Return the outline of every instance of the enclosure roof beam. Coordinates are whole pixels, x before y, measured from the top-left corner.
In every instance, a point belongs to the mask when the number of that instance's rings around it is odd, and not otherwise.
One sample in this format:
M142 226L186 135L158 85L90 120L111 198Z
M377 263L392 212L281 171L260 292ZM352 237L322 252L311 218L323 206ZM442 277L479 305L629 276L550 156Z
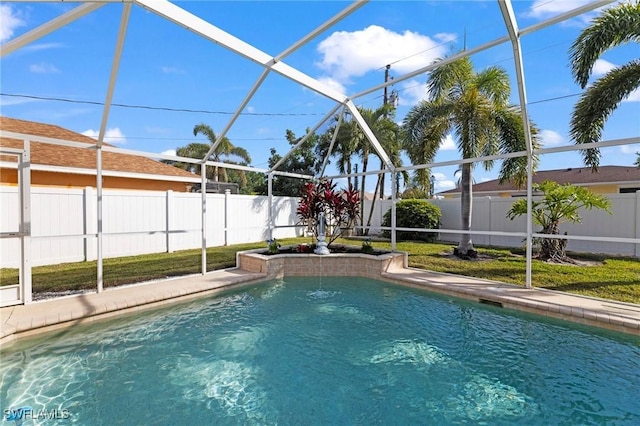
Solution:
M350 99L345 105L351 113L353 117L361 128L365 135L389 170L391 171L395 171L395 165L391 161L388 156L386 152L377 139L362 116L357 108Z
M104 138L106 132L110 109L112 101L119 69L120 62L130 15L132 5L130 3L126 3L123 8L121 20L118 35L108 86L106 98L104 105L101 123L98 136L97 146L99 147L103 146Z
M273 61L278 62L298 49L343 19L348 16L361 7L366 4L369 0L356 0L350 4L344 9L322 24L298 41L292 45L280 54L275 57Z
M475 48L468 49L437 61L433 63L401 76L395 77L384 83L379 84L356 94L350 96L350 99L356 99L361 97L378 91L386 87L415 77L423 74L441 66L454 62L460 59L474 54L509 41L509 36L504 36Z
M320 172L320 176L324 175L325 170L333 150L334 145L338 135L339 130L343 122L344 116L346 110L346 106L345 106L339 116L339 118L335 128L334 133L322 165Z
M291 155L312 135L314 134L319 127L332 117L335 112L342 106L338 104L334 106L331 111L322 118L314 128L304 135L298 143L286 154L268 171L274 171Z
M60 16L49 21L26 33L10 41L3 44L0 50L0 57L6 56L14 51L23 47L80 18L102 7L107 2L86 3L79 6Z
M616 1L617 0L600 0L586 3L582 6L556 16L542 22L540 22L520 30L519 35L525 35L539 30L564 21L601 7L608 5Z
M346 99L345 95L293 68L281 62L275 62L273 57L249 44L220 29L199 17L190 13L166 0L133 0L138 4L156 14L189 30L229 50L266 68L270 68L287 78L296 82L320 94L338 102L343 103Z
M301 39L271 60L271 66L266 68L238 108L209 150L202 160L205 161L212 154L233 125L246 106L253 97L268 75L272 66L314 38L319 34L356 10L365 4L369 0L360 0L351 4L345 9Z
M251 89L245 97L225 127L222 131L218 136L208 151L205 155L201 160L201 162L205 162L213 153L219 145L239 116L249 102L253 97L268 75L270 71L270 68L265 69Z
M401 76L396 76L391 80L377 85L356 94L350 95L350 99L357 99L368 94L376 92L389 86L410 79L428 72L438 67L489 49L509 41L510 37L507 35L473 48L467 49L463 51ZM519 35L523 35L531 33L590 11L614 2L616 0L599 0L584 5L573 10L520 30Z

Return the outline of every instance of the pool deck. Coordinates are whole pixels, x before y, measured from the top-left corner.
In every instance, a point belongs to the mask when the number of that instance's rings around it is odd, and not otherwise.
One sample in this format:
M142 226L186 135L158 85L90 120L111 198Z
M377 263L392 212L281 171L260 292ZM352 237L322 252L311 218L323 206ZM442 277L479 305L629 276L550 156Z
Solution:
M254 284L268 278L267 273L250 271L235 268L208 273L108 289L100 293L87 293L8 307L0 308L0 346L17 338L98 320L122 314L215 294L228 289ZM518 310L632 334L640 336L640 305L579 296L561 292L541 289L527 289L521 286L405 267L394 267L382 272L380 278L390 282L428 290L439 293Z

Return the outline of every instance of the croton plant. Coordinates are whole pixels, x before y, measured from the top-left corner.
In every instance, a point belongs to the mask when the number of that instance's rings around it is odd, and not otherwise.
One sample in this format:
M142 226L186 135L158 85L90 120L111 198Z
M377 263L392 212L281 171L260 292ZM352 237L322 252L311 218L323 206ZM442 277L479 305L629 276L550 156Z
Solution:
M325 218L326 241L329 245L341 235L343 231L352 227L359 216L360 199L358 191L351 187L339 190L335 189L338 185L327 179L323 179L316 182L309 182L304 185L301 192L301 199L297 209L298 223L305 226L318 238L318 216L323 211Z

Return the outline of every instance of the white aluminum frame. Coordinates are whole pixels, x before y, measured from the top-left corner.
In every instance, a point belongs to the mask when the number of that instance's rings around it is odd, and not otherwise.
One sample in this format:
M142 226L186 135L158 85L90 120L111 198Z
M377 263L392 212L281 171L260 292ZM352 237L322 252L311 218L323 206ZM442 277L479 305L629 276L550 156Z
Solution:
M526 287L531 288L531 238L542 236L533 232L531 213L532 181L532 160L534 155L629 144L640 142L640 137L636 137L576 146L569 146L534 150L529 126L525 77L520 39L525 35L610 4L616 0L597 0L524 29L519 30L510 0L497 0L508 34L479 46L464 51L365 90L350 97L338 92L315 79L283 63L284 58L366 4L368 0L358 0L351 3L339 13L300 39L278 55L272 56L239 39L167 0L90 0L68 12L3 45L0 54L3 57L76 20L109 3L124 3L121 21L97 144L89 145L0 131L0 136L37 140L40 142L94 149L97 157L96 182L98 193L98 291L102 291L101 208L102 174L102 151L115 152L201 164L201 185L206 188L206 166L221 166L233 169L266 173L268 181L269 219L269 235L272 239L274 230L272 192L273 176L278 175L309 179L315 177L276 170L294 150L308 138L309 133L273 167L268 170L209 161L207 159L234 124L236 120L271 71L275 72L336 102L336 106L315 126L314 131L331 118L340 107L350 112L386 166L384 170L329 176L335 178L385 173L391 173L392 185L392 208L395 212L396 197L395 184L398 172L489 160L527 156L528 162L527 191L527 228ZM204 158L195 159L122 149L102 145L118 73L120 59L131 9L133 5L142 7L166 19L263 67L263 72L245 97ZM526 151L509 154L400 167L394 167L385 151L354 105L353 100L400 82L422 75L440 66L491 48L510 41L513 49L519 97L527 145ZM206 239L205 234L206 191L202 191L202 274L206 273ZM640 242L636 239L597 238L603 241ZM395 248L395 215L392 215L392 247ZM323 173L333 146L333 141L323 164ZM438 232L458 233L463 231L439 229ZM112 176L124 176L128 174L108 172ZM62 3L65 0L41 0ZM506 233L517 237L523 233ZM566 239L581 239L578 235ZM342 123L342 113L337 126Z

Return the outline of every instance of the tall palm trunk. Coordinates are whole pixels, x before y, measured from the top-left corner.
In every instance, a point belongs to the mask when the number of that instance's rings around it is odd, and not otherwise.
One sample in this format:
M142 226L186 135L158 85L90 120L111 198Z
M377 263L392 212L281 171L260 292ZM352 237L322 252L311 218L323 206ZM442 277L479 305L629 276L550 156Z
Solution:
M465 163L461 165L461 229L468 232L471 228L472 208L472 188L471 163ZM472 234L464 233L461 236L459 244L456 250L457 255L465 257L476 257L478 253L474 250L471 235Z
M382 179L381 179L384 175L385 174L380 174L377 181L375 191L374 189L374 196L371 205L365 230L365 235L369 235L369 228L371 224L373 214L375 207L377 197L375 196L378 192L381 184Z

